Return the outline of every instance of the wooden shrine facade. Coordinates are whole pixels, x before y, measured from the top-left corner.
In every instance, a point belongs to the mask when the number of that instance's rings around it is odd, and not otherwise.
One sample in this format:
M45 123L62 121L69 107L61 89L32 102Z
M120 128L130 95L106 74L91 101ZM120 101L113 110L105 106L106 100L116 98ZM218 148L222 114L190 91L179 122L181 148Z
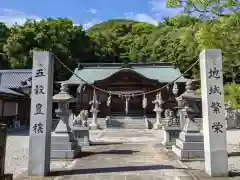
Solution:
M83 64L74 71L80 77L88 82L87 85L74 75L67 81L64 81L69 84L69 88L71 93L76 96L76 103L70 104L72 110L77 114L84 109L90 110L90 105L89 103L92 99L94 89L89 84L90 84L102 89L113 92L115 94L123 95L125 94L129 95L137 93L138 94L142 94L162 87L176 78L181 75L179 70L174 67L170 64L128 64L127 66L124 64L94 64ZM126 115L126 109L125 98L115 95L111 95L111 104L108 108L107 101L109 96L106 92L102 92L95 89L98 99L101 103L99 107L100 112L98 117L105 117L109 115L114 116L122 116ZM144 110L142 106L143 95L131 97L128 104L128 116L144 116ZM163 107L164 109L176 106L176 102L172 90L171 86L168 87L161 90L161 94L164 101ZM155 100L157 91L146 96L147 100L147 105L146 112L149 117L155 117L154 106L153 101ZM186 79L182 78L177 82L180 95L184 91ZM157 78L158 76L163 78ZM174 70L175 74L172 73Z

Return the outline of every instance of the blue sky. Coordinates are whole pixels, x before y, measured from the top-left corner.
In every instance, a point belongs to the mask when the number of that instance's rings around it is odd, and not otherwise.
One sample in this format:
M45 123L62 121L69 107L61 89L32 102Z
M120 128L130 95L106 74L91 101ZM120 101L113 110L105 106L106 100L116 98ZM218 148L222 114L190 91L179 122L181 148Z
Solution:
M66 17L72 19L75 24L79 24L83 25L86 29L97 23L105 21L109 19L118 18L123 18L132 19L144 22L148 22L153 24L157 24L157 22L162 20L164 17L173 16L177 14L183 10L179 9L167 9L166 7L165 0L123 0L119 1L113 0L69 0L67 1L61 0L7 0L1 0L0 7L0 21L4 22L9 25L16 23L21 24L27 19L34 19L38 20L42 18L51 17Z

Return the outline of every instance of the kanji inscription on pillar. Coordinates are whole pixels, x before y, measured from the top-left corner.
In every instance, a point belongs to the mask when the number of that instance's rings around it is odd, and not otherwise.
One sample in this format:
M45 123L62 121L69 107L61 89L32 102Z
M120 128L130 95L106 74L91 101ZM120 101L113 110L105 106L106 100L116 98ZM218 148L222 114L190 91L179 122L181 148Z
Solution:
M202 96L202 104L203 128L204 140L205 162L205 171L211 176L228 176L228 161L226 145L226 131L224 101L223 79L222 70L222 59L221 50L215 49L211 49L209 50L204 50L200 55L201 92Z
M40 52L33 52L32 84L31 103L31 112L30 127L29 132L30 130L29 151L29 164L28 171L29 175L34 176L43 176L47 174L50 170L50 156L51 136L52 114L52 107L53 85L53 60L51 52L44 51Z

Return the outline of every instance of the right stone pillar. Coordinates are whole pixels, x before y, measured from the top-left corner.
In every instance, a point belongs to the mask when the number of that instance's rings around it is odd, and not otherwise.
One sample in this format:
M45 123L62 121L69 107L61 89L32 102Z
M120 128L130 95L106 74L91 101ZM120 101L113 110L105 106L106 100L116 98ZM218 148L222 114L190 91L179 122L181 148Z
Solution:
M202 106L203 112L203 127L204 141L205 163L205 169L206 173L212 177L221 177L228 176L228 161L227 144L226 131L224 111L224 100L223 77L222 60L221 49L210 49L208 50L204 50L200 55L200 66L201 82Z
M197 95L195 90L193 90L193 85L194 85L192 80L188 80L186 84L186 90L183 94L176 98L177 102L182 102L183 107L182 111L184 118L184 126L180 134L178 139L176 139L176 144L172 146L172 151L182 159L200 159L204 158L204 151L203 134L201 133L199 125L194 119L197 115L198 111L196 104L200 102L201 101L201 97Z

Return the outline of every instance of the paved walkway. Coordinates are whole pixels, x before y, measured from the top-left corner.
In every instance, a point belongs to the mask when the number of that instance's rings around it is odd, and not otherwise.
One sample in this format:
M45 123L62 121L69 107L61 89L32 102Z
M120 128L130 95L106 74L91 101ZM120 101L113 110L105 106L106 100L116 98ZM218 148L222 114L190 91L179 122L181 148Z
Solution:
M131 143L123 143L118 144L113 144L93 146L84 149L85 152L80 157L76 159L70 170L65 172L65 176L62 177L62 180L104 180L160 180L164 179L169 180L179 177L186 178L184 177L189 176L181 166L175 161L170 161L166 153L162 151L164 149L158 149L158 152L155 151L157 146L154 147L154 143L143 144Z
M231 178L208 178L203 171L202 168L196 168L196 166L185 166L174 158L173 154L166 152L164 148L161 144L162 138L163 138L162 131L146 130L130 130L119 129L115 130L101 130L91 131L91 140L95 143L91 146L83 148L83 152L74 161L65 163L69 166L54 168L52 165L50 176L46 177L31 177L23 176L16 179L17 180L93 180L174 180L191 180L195 179L193 175L198 177L197 179L216 179L214 180L223 179L233 179ZM239 177L235 177L234 179L239 179Z
M57 180L165 180L182 179L187 180L193 178L188 174L187 169L182 168L178 161L169 158L169 156L161 145L160 146L162 136L151 131L145 130L121 130L110 130L92 131L91 134L92 135L91 139L95 142L94 145L88 147L84 147L81 155L77 158L66 168L59 171L51 171L51 177L39 178L36 177L36 179L48 180L52 179ZM19 179L27 180L26 176ZM27 179L34 179L34 177L29 178Z

